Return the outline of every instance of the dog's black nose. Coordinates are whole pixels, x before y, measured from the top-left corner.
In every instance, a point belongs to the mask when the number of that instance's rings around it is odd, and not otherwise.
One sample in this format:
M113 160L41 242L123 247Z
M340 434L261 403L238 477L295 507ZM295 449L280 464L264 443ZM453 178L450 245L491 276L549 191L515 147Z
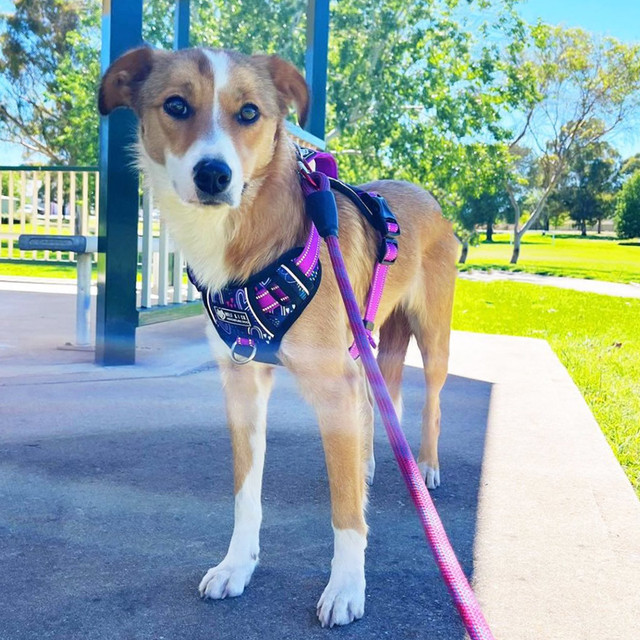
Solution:
M225 162L211 158L205 158L197 163L194 167L193 171L194 175L194 182L198 189L207 194L214 195L221 193L227 189L230 184L232 175L231 169Z

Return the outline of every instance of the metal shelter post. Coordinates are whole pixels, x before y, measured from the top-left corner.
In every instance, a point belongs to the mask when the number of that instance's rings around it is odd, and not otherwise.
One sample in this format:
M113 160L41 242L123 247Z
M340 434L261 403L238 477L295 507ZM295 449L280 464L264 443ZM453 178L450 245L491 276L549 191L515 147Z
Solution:
M177 0L176 3L174 29L174 49L189 48L190 15L190 0Z
M138 321L136 305L137 235L139 200L138 192L139 184L138 173L132 169L129 152L136 135L136 120L132 111L121 109L100 120L100 208L98 255L98 288L96 342L96 363L104 365L135 364L135 333ZM103 0L101 69L103 74L111 62L129 49L142 44L142 0Z
M311 90L311 106L309 118L305 129L318 138L323 139L325 134L327 68L329 29L329 0L308 0L307 11L307 24L305 66L306 78Z

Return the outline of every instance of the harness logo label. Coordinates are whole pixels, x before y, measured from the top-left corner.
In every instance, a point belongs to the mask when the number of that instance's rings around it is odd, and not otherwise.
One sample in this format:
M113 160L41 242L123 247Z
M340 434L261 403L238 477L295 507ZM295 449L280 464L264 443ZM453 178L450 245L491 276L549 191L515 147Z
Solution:
M213 312L219 321L242 326L251 326L251 323L246 312L240 311L232 310L217 306L213 306Z

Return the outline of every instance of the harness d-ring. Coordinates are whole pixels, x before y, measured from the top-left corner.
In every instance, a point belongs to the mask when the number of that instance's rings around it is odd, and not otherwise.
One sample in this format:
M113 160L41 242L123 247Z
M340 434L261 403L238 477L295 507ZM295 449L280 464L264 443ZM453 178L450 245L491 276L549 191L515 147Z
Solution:
M241 365L246 364L252 361L255 357L257 350L256 344L252 344L252 351L249 356L246 357L239 354L236 354L235 350L239 343L235 341L231 347L231 359L236 363ZM245 346L244 344L240 346Z

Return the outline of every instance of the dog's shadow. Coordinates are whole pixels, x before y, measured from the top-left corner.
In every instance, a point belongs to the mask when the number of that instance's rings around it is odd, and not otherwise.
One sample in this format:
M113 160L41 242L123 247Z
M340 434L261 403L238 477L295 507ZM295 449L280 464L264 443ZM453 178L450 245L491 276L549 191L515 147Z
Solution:
M0 552L0 638L81 638L195 640L312 638L334 633L351 638L464 638L464 631L432 557L380 423L376 435L376 476L368 507L367 593L365 619L332 633L319 627L314 606L328 578L332 551L329 498L323 453L313 414L296 393L291 377L281 373L270 406L268 444L264 483L264 518L261 563L243 597L217 602L198 600L196 587L205 570L223 558L233 525L233 490L231 456L220 393L215 393L217 373L208 371L174 381L175 412L160 411L154 429L137 430L133 414L131 429L7 444L0 447L0 521L6 548ZM468 576L472 574L478 492L491 388L487 383L450 376L442 396L443 427L441 441L442 486L432 493L449 536ZM424 390L422 370L406 367L404 429L416 451ZM153 411L153 401L140 396L144 411ZM69 420L81 420L70 411Z

